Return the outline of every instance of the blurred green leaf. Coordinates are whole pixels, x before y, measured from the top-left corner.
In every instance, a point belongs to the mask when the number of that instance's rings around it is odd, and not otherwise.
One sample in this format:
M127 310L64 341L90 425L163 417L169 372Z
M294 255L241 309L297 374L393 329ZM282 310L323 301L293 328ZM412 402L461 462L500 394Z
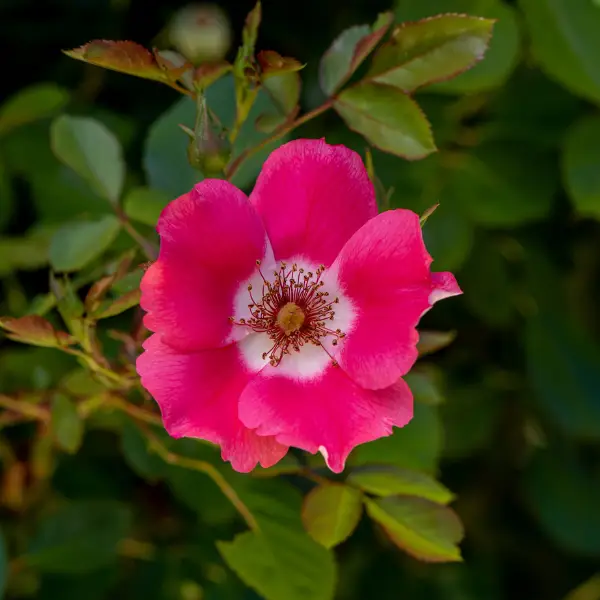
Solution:
M115 501L80 501L68 504L56 512L43 519L31 541L27 553L22 558L27 564L43 572L54 573L80 573L101 568L109 564L117 559L117 546L129 533L131 526L131 513L127 507Z
M302 519L306 530L313 539L328 549L341 543L350 536L358 524L362 513L362 495L359 490L343 484L324 484L316 487L304 498L302 510Z
M374 83L363 83L344 90L334 101L334 107L350 128L363 136L376 147L384 151L412 160L423 158L436 150L430 126L426 118L414 100L400 90L391 86Z
M423 365L418 364L411 371L404 376L404 379L411 389L415 401L431 405L437 405L443 403L444 399L440 387L441 381L441 373L431 366Z
M149 186L169 194L172 198L188 192L197 182L203 180L203 175L191 167L187 160L187 138L179 127L179 123L193 128L196 110L193 102L188 98L183 98L177 102L154 123L149 132L146 141L143 162ZM265 139L266 134L255 129L255 122L261 115L277 113L277 106L265 91L260 90L248 117L235 141L233 151L233 159L246 149L259 143ZM235 96L233 78L229 75L219 80L209 87L206 93L208 107L217 115L224 127L231 127L235 119ZM234 175L232 183L241 188L249 186L255 179L269 153L287 140L287 135L277 141L269 144L248 159Z
M27 125L11 133L3 139L4 158L11 170L26 181L38 218L46 223L61 223L68 219L82 215L90 216L106 214L112 212L111 205L99 195L71 169L63 165L53 153L48 142L49 134L49 125L40 122Z
M446 562L462 560L458 544L463 536L463 528L456 514L449 508L424 499L410 496L391 496L374 500L366 500L367 514L382 527L393 543L416 558L430 562Z
M49 117L65 106L69 99L69 95L67 91L53 83L38 83L21 90L4 102L0 108L0 136L12 129L36 120Z
M390 12L380 14L372 27L365 25L357 25L345 30L337 37L321 59L319 67L319 80L321 88L327 96L333 95L353 74L381 40L393 22L393 16Z
M461 283L464 293L464 299L471 309L472 313L493 327L507 327L515 316L515 307L514 292L509 271L509 265L499 249L499 245L494 243L488 234L479 237L465 265Z
M51 143L53 151L60 160L74 171L91 186L93 190L113 204L118 204L124 183L125 175L125 165L120 144L113 134L102 124L93 119L81 117L73 117L65 115L56 119L51 126Z
M197 182L203 180L203 175L189 164L187 156L187 147L188 139L184 132L179 128L180 123L193 128L195 113L195 105L189 98L185 97L176 102L155 121L149 130L145 143L143 162L148 184L152 189L159 190L174 198L189 191Z
M391 39L382 46L373 57L372 63L366 78L373 81L393 86L410 93L420 87L450 78L468 69L483 58L491 36L493 25L492 20L464 15L440 15L419 21L402 24L393 31Z
M162 191L146 187L138 187L131 190L126 196L124 200L124 210L128 217L149 226L155 227L159 218L160 214L170 200L169 196Z
M445 487L427 474L391 465L368 465L351 469L346 482L357 487L368 493L380 496L407 495L423 498L445 505L454 499L454 495Z
M565 185L570 197L579 213L585 216L590 216L600 219L600 117L594 116L584 118L576 122L570 129L565 140L563 159L563 174Z
M457 270L462 266L472 250L474 233L474 226L451 205L451 198L447 203L443 201L433 217L427 223L423 230L423 235L427 248L434 260L433 267L434 271Z
M600 486L597 476L591 471L585 469L580 459L570 451L559 451L557 447L538 452L524 474L523 483L528 504L549 536L562 548L568 552L596 558L600 556L600 493Z
M21 236L12 236L0 237L0 276L19 270L35 270L47 265L50 241L57 227L52 226L39 226L31 229Z
M561 315L543 313L528 320L526 331L526 346L528 373L539 405L554 422L570 435L589 440L600 441L600 407L598 392L600 388L600 350L585 334L574 327Z
M80 447L83 440L84 428L83 420L78 414L77 409L73 401L63 394L55 394L52 403L51 416L53 433L58 444L65 451L72 454L76 452Z
M554 156L547 152L525 147L521 144L499 143L482 144L469 154L463 154L455 157L451 179L442 200L446 193L450 202L476 223L487 226L510 227L544 218L549 212L559 184ZM536 153L536 161L530 161L532 151Z
M596 58L600 52L600 39L598 32L600 25L600 10L589 0L520 0L520 6L524 14L531 40L533 54L544 70L573 92L595 102L600 102L600 73Z
M519 25L517 11L500 0L396 0L396 18L401 21L413 21L446 13L457 13L495 19L491 39L484 59L469 70L449 80L431 86L428 91L435 91L462 94L482 91L502 85L508 78L517 63L520 47Z
M60 228L53 237L50 248L50 263L55 270L61 272L67 272L79 270L108 249L117 236L121 226L117 217L108 215L95 221L69 223Z
M417 348L419 352L419 356L422 356L433 353L443 349L452 343L456 337L456 332L452 331L447 332L424 330L419 330L419 340L417 344Z
M102 303L100 307L95 311L94 311L92 316L98 320L112 317L118 315L139 304L141 296L141 291L137 289L129 292L113 300L108 300Z
M414 407L414 416L411 422L401 429L395 428L392 435L357 447L351 454L348 461L348 465L389 464L431 473L436 470L438 458L441 451L443 431L439 417L437 407L420 403L416 403Z
M444 444L444 456L453 459L458 459L470 456L493 444L495 439L494 433L498 423L503 405L502 398L498 398L496 394L492 394L488 388L479 384L472 387L460 386L452 389L449 394L448 401L439 408L443 421L445 437Z

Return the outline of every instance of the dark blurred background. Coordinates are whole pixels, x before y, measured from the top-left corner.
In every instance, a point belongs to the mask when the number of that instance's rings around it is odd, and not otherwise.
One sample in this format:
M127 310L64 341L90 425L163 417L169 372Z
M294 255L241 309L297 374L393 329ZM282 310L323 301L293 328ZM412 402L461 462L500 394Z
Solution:
M600 317L600 114L600 7L591 0L528 0L518 3L495 0L384 0L305 0L301 3L264 1L258 49L272 49L308 64L303 71L302 108L313 109L322 99L317 80L318 60L335 37L350 25L373 22L378 12L393 9L401 21L448 11L500 18L487 60L470 73L420 93L418 99L431 121L440 152L414 164L374 151L375 170L386 187L394 187L390 205L422 211L439 201L441 206L424 227L436 270L453 270L465 294L443 303L423 319L425 328L457 331L454 344L425 360L421 370L433 382L404 438L395 436L357 449L350 462L359 463L375 458L435 473L458 497L455 507L465 524L464 565L421 564L390 547L366 520L338 552L340 571L337 597L344 600L364 598L428 600L599 600L600 581L594 580L576 594L568 594L600 570ZM158 484L121 458L119 445L104 431L90 431L78 455L61 457L35 511L53 503L53 493L76 499L117 498L131 503L143 538L156 546L126 549L127 563L88 574L24 576L8 597L93 600L104 598L201 600L255 598L224 565L214 547L214 539L229 539L237 526L212 487ZM142 180L145 138L153 122L178 99L176 92L164 86L89 66L60 54L95 38L134 40L148 47L165 40L164 26L186 2L143 2L139 0L0 0L0 46L3 67L0 102L34 82L54 82L71 93L67 113L93 115L110 126L124 145L132 180ZM47 291L47 239L41 234L32 242L31 227L50 226L96 210L93 199L86 205L56 173L58 166L49 149L47 120L13 130L0 139L0 314L27 314L32 298ZM0 340L0 393L53 387L74 364L51 350L33 349ZM26 538L34 517L15 500L10 445L22 461L29 453L30 429L0 430L3 465L1 521ZM347 144L364 155L366 141L348 131L337 115L328 113L293 134ZM233 39L226 56L232 60L251 1L229 0L218 3L230 24Z

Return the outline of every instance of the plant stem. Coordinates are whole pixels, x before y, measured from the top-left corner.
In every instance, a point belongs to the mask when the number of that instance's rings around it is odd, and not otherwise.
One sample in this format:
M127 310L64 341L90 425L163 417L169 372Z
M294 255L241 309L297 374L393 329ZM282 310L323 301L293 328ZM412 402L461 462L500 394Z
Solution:
M126 413L137 421L141 421L153 425L162 425L162 421L160 416L154 413L147 411L136 405L130 403L115 395L111 395L106 399L107 403L120 410Z
M154 262L157 258L157 252L156 248L137 231L123 211L119 208L117 208L117 215L119 218L124 229L130 236L140 247L147 259Z
M266 138L256 145L243 151L229 166L226 170L226 176L229 181L237 171L243 162L267 145L279 139L296 128L321 114L333 106L333 100L329 99L325 103L288 124L275 132L270 136Z
M38 420L46 422L49 421L50 417L49 412L43 408L27 402L23 402L9 397L2 394L0 394L0 406L10 411Z
M205 461L178 455L172 452L159 441L158 438L145 427L140 428L148 439L153 450L168 464L202 472L210 477L236 509L243 518L250 529L256 531L259 529L258 523L248 508L243 502L237 493L226 480L222 474L212 465Z

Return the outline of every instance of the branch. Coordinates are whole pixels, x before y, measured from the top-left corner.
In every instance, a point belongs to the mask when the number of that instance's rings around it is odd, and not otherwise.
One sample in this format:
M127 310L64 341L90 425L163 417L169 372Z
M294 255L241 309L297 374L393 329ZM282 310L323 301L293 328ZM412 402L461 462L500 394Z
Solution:
M147 427L141 427L142 431L150 443L152 449L168 464L202 472L210 477L241 515L250 529L255 531L259 529L258 523L248 508L243 502L237 493L218 470L208 462L179 455L172 452L165 446L160 441Z
M333 106L333 99L328 99L325 103L296 120L278 130L270 136L266 138L256 145L243 151L229 166L225 171L226 178L230 181L243 162L260 150L269 144L279 139L296 128L321 114Z

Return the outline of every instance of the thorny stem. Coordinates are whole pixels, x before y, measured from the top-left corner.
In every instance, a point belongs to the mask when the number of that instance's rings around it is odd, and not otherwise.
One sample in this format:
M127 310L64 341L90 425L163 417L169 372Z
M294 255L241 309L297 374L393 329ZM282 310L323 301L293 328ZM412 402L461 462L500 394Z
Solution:
M260 143L244 151L230 164L225 173L228 180L230 180L243 162L267 145L279 139L296 128L321 114L333 106L333 100L329 99L325 103L288 124L279 129L274 133L260 142Z
M149 441L153 450L168 464L202 472L210 477L236 509L243 518L250 529L256 531L259 529L258 523L250 511L233 488L216 468L208 462L179 455L172 452L160 442L156 436L145 427L141 428Z

